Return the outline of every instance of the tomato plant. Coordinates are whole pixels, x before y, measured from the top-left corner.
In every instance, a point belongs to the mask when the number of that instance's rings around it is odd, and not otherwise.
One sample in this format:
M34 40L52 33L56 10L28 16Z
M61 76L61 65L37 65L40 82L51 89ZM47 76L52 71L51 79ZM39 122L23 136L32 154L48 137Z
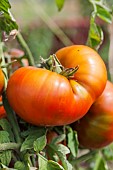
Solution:
M32 36L32 32L37 24L32 24L32 29L30 26L30 31L26 34L22 32L26 40L26 43L18 27L18 26L10 11L11 6L8 0L5 0L0 2L0 55L1 69L3 70L5 77L5 87L1 77L0 79L3 104L7 114L7 117L2 117L0 120L0 169L31 170L29 169L50 170L101 170L108 170L107 163L108 159L113 160L113 148L110 148L110 153L108 147L97 151L97 149L105 146L112 142L112 111L109 106L112 102L113 95L111 91L105 93L107 86L112 90L111 83L107 81L107 85L105 89L107 78L107 72L111 71L109 78L112 76L112 69L109 64L109 68L107 71L104 63L96 50L98 50L104 38L103 32L101 28L101 24L105 26L98 18L108 23L112 23L112 10L106 0L91 0L89 1L94 8L91 14L89 25L85 23L89 29L86 42L87 46L83 45L74 45L73 36L77 33L68 29L72 36L68 38L68 33L59 26L63 25L59 21L55 22L48 13L53 11L54 8L46 10L46 5L56 4L60 12L63 6L65 7L65 0L48 1L42 2L28 0L22 1L22 6L26 14L28 14L26 8L30 7L28 11L31 11L29 19L31 19L34 11L47 26L55 39L54 43L55 45L50 48L49 44L50 38L47 31L48 36L41 31L41 40L36 34L36 39L29 37L29 32ZM41 52L46 48L41 47L42 44L52 51L61 48L63 44L65 47L57 51L55 55L51 56L45 60L41 57L41 63L38 63L39 56L33 52L39 50L37 51L43 56ZM92 148L88 140L85 149L79 147L79 142L82 146L81 137L83 140L83 136L87 140L85 133L85 129L87 127L87 132L93 132L88 137L89 141L95 138L95 143L91 142L93 149L86 149L87 148ZM71 126L70 123L75 122L77 119L80 123L81 126L83 120L88 124L81 127L81 134L77 133ZM51 54L45 50L45 57ZM93 130L94 124L96 127L96 136ZM85 117L89 117L89 121L85 121ZM40 24L38 24L38 29L42 29ZM69 28L72 22L68 22ZM82 33L80 39L84 38ZM19 17L23 13L19 12ZM22 66L28 66L26 67L18 68ZM92 128L89 128L91 124L92 123ZM75 37L79 38L79 34ZM16 58L17 62L13 62ZM91 119L93 116L93 124ZM27 40L30 39L30 44ZM98 124L100 120L102 123ZM65 126L58 126L60 125L67 125ZM46 127L48 126L55 126L53 127ZM105 112L101 109L104 108ZM56 25L60 23L62 25ZM40 43L38 47L36 45ZM37 50L33 49L37 47ZM98 101L101 100L100 104ZM110 38L110 43L112 42Z
M113 128L113 84L110 82L108 80L105 88L102 94L91 107L87 114L80 120L79 121L74 123L73 125L74 129L76 129L78 133L78 136L80 145L81 145L87 148L101 148L106 146L112 142L113 142L113 132L112 134Z

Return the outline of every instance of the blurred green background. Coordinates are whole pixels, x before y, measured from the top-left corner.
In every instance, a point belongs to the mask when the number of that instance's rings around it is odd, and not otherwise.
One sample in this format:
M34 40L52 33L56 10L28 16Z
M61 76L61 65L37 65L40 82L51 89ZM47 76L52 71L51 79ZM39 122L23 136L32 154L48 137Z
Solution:
M34 57L36 63L39 62L39 57L41 56L45 58L46 58L51 54L55 53L59 48L69 45L74 44L85 44L87 39L89 27L89 21L92 8L88 0L65 0L65 3L63 9L59 12L56 5L55 0L10 0L11 6L11 11L13 14L19 26L19 29L24 37L31 50ZM99 51L107 66L108 51L109 49L109 40L108 25L100 20L97 20L98 24L100 24L104 32L104 41ZM18 47L16 40L9 45L12 46L12 47L16 45ZM109 3L112 3L112 0L109 0Z

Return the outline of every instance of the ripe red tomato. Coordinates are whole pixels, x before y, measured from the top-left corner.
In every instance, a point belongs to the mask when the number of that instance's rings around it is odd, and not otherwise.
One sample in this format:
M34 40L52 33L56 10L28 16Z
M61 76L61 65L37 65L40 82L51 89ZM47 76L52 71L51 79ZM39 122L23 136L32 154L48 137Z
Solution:
M4 75L1 69L0 70L0 96L2 94L4 87L5 82Z
M99 55L93 50L88 47L84 46L71 46L60 50L56 54L61 62L65 67L76 67L76 65L79 65L79 70L75 73L74 77L68 79L65 77L57 73L48 70L31 67L27 67L18 69L10 78L8 83L7 92L7 96L10 104L16 113L27 122L37 125L54 126L69 124L79 119L84 116L84 115L88 110L94 101L102 92L105 86L107 77L105 65ZM18 97L15 95L18 94Z
M89 47L82 45L75 45L60 49L56 54L62 65L66 68L74 67L79 64L79 68L77 72L75 73L74 78L73 86L73 90L76 94L76 89L80 87L80 86L87 91L87 92L91 97L94 101L97 97L101 96L100 95L103 91L104 90L107 79L107 75L105 65L98 53ZM77 87L76 85L77 82ZM79 90L81 90L80 88ZM83 93L82 95L84 95Z
M93 149L100 148L106 146L112 142L113 142L113 84L110 82L108 80L105 88L102 94L91 107L87 114L80 120L79 121L74 123L73 126L74 130L77 130L78 134L79 144L87 148L95 148Z
M4 108L4 106L0 106L0 119L4 117L6 117L6 112ZM0 102L2 102L2 96L0 96Z

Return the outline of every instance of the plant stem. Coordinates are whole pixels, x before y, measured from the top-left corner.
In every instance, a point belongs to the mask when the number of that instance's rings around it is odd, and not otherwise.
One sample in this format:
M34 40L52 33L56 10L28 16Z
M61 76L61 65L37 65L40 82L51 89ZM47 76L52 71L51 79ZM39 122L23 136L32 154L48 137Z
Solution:
M109 25L109 31L110 43L109 50L109 54L108 57L109 55L108 60L108 67L110 75L110 78L113 83L113 23Z
M15 150L19 149L20 145L21 144L13 143L1 143L0 146L0 153L1 151L10 150Z
M98 170L100 166L100 162L102 161L102 156L100 152L99 152L96 158L94 169L94 170Z
M0 36L0 59L1 61L0 66L5 65L5 61L3 51L3 43L1 41L1 34ZM7 85L8 76L7 73L7 68L2 68L2 72L3 71L5 76L4 77L5 81L4 90L6 89Z
M22 47L25 51L26 52L29 63L30 66L34 66L35 65L34 58L28 46L20 32L18 32L17 37L17 39Z
M83 155L78 158L75 159L71 161L71 164L74 165L81 163L83 161L85 161L93 157L98 151L96 150L95 150L88 152L88 153Z
M17 121L14 113L8 102L7 98L6 97L4 92L3 94L3 101L4 107L6 111L8 119L12 127L13 132L15 137L16 142L20 144L22 141L21 137L20 136L20 129Z

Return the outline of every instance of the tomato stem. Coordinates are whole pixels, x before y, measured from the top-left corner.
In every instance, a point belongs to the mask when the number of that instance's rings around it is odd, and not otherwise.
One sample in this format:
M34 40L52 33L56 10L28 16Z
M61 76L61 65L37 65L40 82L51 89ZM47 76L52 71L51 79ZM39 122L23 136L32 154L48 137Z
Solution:
M3 104L7 114L8 119L12 127L12 129L14 133L16 142L20 144L22 141L21 137L20 136L20 129L17 121L14 113L12 109L9 104L5 94L4 92L2 96L3 96Z
M52 55L49 55L51 56L47 59L43 59L41 56L40 60L41 60L39 67L44 68L51 71L55 72L64 76L69 79L70 78L72 78L75 73L79 68L78 64L76 67L72 68L65 68L63 67L55 54Z
M34 58L28 46L20 32L18 32L17 37L17 39L22 47L25 51L27 55L27 60L28 58L29 65L34 66L35 65Z
M20 144L12 142L13 143L9 142L11 143L1 143L0 146L0 153L1 151L10 150L18 150L20 146Z
M68 68L64 69L61 73L60 71L60 74L68 78L73 78L73 76L75 73L79 68L78 64L75 68Z
M63 68L63 67L57 58L55 54L51 55L50 56L48 59L43 59L42 57L40 58L41 62L40 64L42 65L40 66L48 70L59 73L62 72Z
M98 150L92 150L87 153L79 157L72 160L71 163L73 166L87 160L95 156L98 152Z

